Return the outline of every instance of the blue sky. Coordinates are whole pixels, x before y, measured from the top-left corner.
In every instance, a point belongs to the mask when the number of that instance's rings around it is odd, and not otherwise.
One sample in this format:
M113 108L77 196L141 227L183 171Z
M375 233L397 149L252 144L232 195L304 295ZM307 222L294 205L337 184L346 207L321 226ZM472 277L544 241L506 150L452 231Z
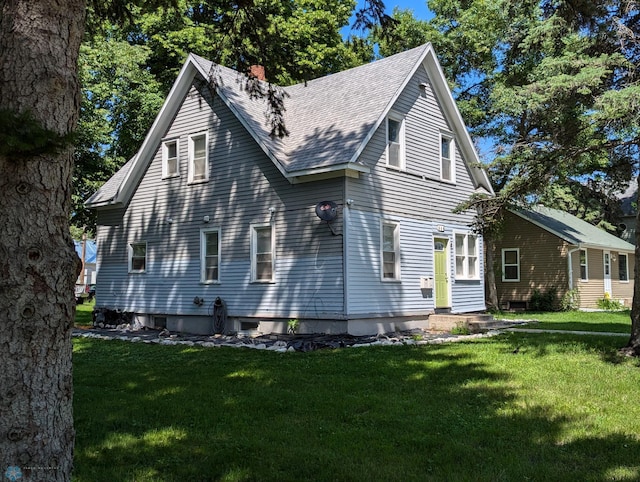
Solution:
M403 10L407 10L408 9L413 11L415 18L422 20L428 20L433 17L433 13L426 7L426 0L385 0L386 11L390 14L396 6Z

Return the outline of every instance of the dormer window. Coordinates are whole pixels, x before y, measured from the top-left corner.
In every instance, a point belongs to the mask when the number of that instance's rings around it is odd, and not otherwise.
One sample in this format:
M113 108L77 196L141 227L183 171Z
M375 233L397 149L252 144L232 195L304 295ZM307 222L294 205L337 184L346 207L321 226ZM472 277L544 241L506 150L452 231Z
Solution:
M455 182L455 145L453 136L449 134L441 133L441 152L440 157L441 177L442 181Z
M162 170L162 176L163 178L179 176L179 172L178 139L164 141L162 147L162 157L163 161Z
M387 166L399 169L404 169L405 165L404 158L404 120L398 115L391 114L387 119L387 150L386 154L387 160Z

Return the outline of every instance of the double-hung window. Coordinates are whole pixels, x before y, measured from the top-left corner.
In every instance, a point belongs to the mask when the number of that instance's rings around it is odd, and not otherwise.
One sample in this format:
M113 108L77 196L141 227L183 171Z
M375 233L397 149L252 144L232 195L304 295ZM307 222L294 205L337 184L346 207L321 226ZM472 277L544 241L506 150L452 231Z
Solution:
M628 259L627 254L619 253L618 254L619 277L619 281L625 282L629 282L628 263Z
M476 235L470 234L455 234L455 241L456 275L456 279L479 279L479 271L478 262L479 258L478 253L478 239Z
M208 228L201 231L201 241L200 245L201 263L201 283L218 283L220 280L220 263L221 245L220 228Z
M581 249L580 252L579 256L580 264L580 280L585 281L589 280L588 279L588 269L587 252L585 249Z
M146 271L147 261L147 242L133 242L128 245L128 273L143 273Z
M515 282L520 281L519 248L506 248L502 250L502 282Z
M275 282L275 228L270 224L251 225L251 278L253 282Z
M400 223L384 220L383 219L381 227L381 264L382 268L381 279L384 281L391 281L400 280L400 270L401 266L400 259Z
M162 145L162 158L163 162L162 167L162 176L163 178L179 176L179 144L177 139L164 141Z
M404 169L405 165L404 154L404 122L401 116L391 114L387 119L387 148L386 152L387 162L387 166L399 169Z
M442 180L450 182L455 182L455 145L453 136L442 132L440 135L440 176Z
M189 136L189 143L188 147L189 157L189 182L205 181L208 180L209 173L208 164L208 133L200 133Z

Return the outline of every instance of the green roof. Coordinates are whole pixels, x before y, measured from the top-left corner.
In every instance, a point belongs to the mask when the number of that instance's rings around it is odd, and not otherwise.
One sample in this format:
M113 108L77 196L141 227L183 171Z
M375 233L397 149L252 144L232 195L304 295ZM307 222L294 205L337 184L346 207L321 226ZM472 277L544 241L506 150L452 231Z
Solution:
M513 210L514 213L533 223L573 245L581 247L591 247L611 250L631 252L635 251L635 246L567 212L541 206L536 206L531 208Z

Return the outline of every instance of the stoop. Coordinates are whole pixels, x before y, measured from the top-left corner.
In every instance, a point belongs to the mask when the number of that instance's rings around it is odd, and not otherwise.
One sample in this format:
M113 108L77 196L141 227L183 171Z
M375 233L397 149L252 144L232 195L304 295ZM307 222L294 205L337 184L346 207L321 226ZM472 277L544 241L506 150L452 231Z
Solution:
M464 328L468 329L470 333L478 333L488 331L492 329L500 328L504 326L503 322L495 320L491 314L433 314L428 317L428 329L432 331L449 332L456 328Z

